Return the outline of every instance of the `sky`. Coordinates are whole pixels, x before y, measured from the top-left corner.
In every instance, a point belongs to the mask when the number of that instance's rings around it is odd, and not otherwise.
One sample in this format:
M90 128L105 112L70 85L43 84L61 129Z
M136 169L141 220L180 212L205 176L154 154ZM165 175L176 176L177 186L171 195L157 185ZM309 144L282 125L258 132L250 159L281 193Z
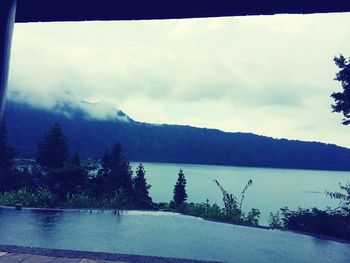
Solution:
M10 100L28 103L36 107L50 109L63 102L68 102L87 111L94 118L108 118L116 115L117 110L121 110L137 121L161 124L184 124L199 127L215 128L231 132L247 132L274 137L331 143L350 147L350 126L341 125L342 114L331 112L330 106L333 102L329 94L341 90L341 84L333 80L338 69L333 62L334 56L341 54L350 58L350 12L344 14L286 15L172 20L92 22L39 23L16 24L13 38L8 96Z

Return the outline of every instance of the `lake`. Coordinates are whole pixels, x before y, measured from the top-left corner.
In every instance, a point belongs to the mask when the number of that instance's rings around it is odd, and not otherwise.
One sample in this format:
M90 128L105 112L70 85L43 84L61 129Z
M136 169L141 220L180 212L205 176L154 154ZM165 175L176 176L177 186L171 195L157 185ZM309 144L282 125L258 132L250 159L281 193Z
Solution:
M214 184L213 180L217 179L224 188L230 193L236 194L238 196L249 179L253 179L253 186L247 190L243 206L243 210L250 210L250 208L258 208L261 213L259 224L264 225L268 225L269 213L278 211L282 207L288 206L291 209L315 207L322 208L331 207L335 207L339 204L339 200L333 200L325 195L325 190L336 191L339 189L339 183L345 184L350 181L350 172L332 171L304 170L239 167L208 165L176 164L154 163L143 163L146 170L146 174L147 182L152 185L149 193L155 202L169 202L172 198L174 185L180 168L182 168L187 180L187 186L188 202L204 202L208 198L211 203L217 202L222 207L222 197L220 189ZM131 163L134 171L139 163Z
M350 256L350 244L321 239L316 237L281 231L260 229L208 221L198 218L171 213L160 212L122 211L120 216L111 211L81 210L60 211L56 210L40 210L24 209L18 212L14 209L0 208L0 244L89 251L171 257L230 262L253 262L266 263L270 262L299 263L317 262L330 263L348 263Z

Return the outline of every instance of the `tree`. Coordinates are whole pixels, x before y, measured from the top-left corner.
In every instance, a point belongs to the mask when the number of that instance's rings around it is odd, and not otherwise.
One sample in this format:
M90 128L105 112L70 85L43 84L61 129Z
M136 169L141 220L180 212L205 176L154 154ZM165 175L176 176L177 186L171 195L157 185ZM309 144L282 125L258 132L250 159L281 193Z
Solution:
M117 143L119 144L114 145L111 152L111 169L112 177L115 178L117 188L123 188L124 190L131 191L132 189L132 174L131 167L129 162L122 154L122 148L121 144Z
M87 170L80 163L80 157L78 152L75 152L70 159L66 160L62 168L52 168L48 171L47 178L47 184L44 186L48 186L52 193L58 196L60 200L64 199L67 194L75 194L82 193L86 189L87 185Z
M186 189L186 178L181 168L178 175L178 179L174 187L173 194L174 192L173 200L176 205L180 205L184 203L187 199Z
M77 151L71 156L70 163L75 166L80 167L81 165L80 155L78 151Z
M43 138L39 140L37 148L36 159L37 163L41 165L44 168L48 169L63 168L65 162L69 160L69 149L68 142L66 138L60 125L56 123L51 128L49 132L45 134Z
M4 122L1 122L0 125L0 191L11 190L11 182L13 178L14 159L15 154L13 149L10 147L8 143L7 132L6 126Z
M35 177L41 186L48 187L53 194L61 200L65 198L67 194L81 193L85 189L87 182L87 174L85 169L81 166L79 153L77 152L70 157L69 152L69 146L68 141L64 134L63 130L59 124L54 124L46 134L39 140L37 150L36 159L38 164L43 168L44 172L42 174L39 170Z
M114 197L117 192L122 191L127 198L131 198L132 194L132 174L131 167L129 162L122 154L122 146L119 144L115 144L112 149L110 154L107 150L101 159L101 168L98 173L96 180L96 182L100 181L101 186L94 190L95 195L99 195L103 194L109 197Z
M7 131L5 123L1 122L0 125L0 170L3 171L12 169L14 165L14 155L15 157L14 150L8 145Z
M346 125L350 124L350 58L346 59L342 54L338 57L334 57L334 61L337 67L340 69L336 76L335 80L340 81L343 89L343 92L335 92L330 95L335 100L335 104L331 106L333 112L341 112L344 117L342 121L342 125Z
M150 196L149 195L149 191L148 191L151 187L151 185L147 184L145 176L146 171L145 170L142 164L140 163L136 171L136 176L133 181L134 189L134 198L136 206L140 208L148 208L152 207L152 200Z
M339 184L341 192L334 192L326 191L326 195L331 197L332 198L341 200L340 207L344 213L346 215L350 216L350 183L348 183L344 185Z

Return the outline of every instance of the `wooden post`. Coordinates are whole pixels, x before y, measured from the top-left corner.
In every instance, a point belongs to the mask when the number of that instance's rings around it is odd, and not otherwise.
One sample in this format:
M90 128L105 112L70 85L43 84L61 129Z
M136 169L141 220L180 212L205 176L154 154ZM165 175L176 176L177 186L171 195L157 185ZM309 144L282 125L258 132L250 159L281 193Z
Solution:
M7 84L8 80L9 66L11 47L12 36L15 19L16 7L16 0L0 0L0 122L2 122L4 112L6 97Z

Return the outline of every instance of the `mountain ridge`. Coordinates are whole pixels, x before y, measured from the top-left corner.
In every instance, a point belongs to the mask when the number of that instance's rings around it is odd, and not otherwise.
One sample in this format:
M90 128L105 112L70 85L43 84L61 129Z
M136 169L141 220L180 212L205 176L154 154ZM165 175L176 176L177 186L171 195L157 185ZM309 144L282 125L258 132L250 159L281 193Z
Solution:
M120 142L124 147L126 156L133 161L227 165L257 167L289 168L331 170L350 170L350 149L332 144L273 138L252 133L232 132L225 132L217 129L192 127L188 125L160 124L152 124L135 121L122 111L117 112L113 118L103 119L94 119L81 109L70 105L62 107L58 106L52 111L36 108L26 104L8 101L5 117L7 123L10 143L15 149L18 157L35 157L36 142L48 130L53 123L60 123L70 143L72 151L78 150L83 158L99 158L105 150L109 149L113 144Z

